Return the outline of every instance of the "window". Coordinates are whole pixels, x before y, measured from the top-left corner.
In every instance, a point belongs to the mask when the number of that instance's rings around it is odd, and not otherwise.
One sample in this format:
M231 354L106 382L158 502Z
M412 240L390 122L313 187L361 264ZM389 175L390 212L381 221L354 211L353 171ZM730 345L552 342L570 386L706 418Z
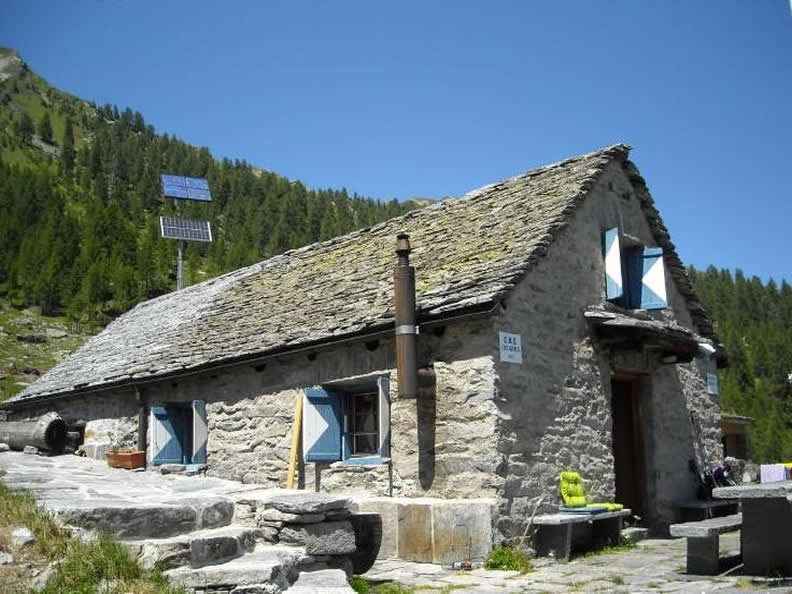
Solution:
M378 454L377 392L349 394L348 399L351 406L349 415L350 423L349 427L351 456Z
M205 464L207 453L207 428L206 405L204 401L197 400L190 403L170 403L151 406L152 448L152 464L156 465L168 463L187 464Z
M638 309L655 310L667 307L663 253L662 248L644 246L637 240L621 235L619 228L610 228L603 233L603 247L605 263L606 291L606 299L628 309Z
M317 387L304 389L302 440L304 460L308 462L329 462L343 460L351 464L360 463L375 463L389 455L390 417L389 383L387 377L379 377L363 385L358 385L353 388Z

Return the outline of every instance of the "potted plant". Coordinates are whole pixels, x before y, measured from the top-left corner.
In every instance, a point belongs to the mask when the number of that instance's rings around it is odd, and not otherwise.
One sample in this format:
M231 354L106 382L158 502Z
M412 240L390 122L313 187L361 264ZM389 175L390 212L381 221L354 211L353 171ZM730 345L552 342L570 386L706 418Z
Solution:
M133 450L128 448L124 448L124 436L117 425L110 435L110 448L106 453L106 459L109 467L129 469L139 468L145 466L145 451L141 450Z

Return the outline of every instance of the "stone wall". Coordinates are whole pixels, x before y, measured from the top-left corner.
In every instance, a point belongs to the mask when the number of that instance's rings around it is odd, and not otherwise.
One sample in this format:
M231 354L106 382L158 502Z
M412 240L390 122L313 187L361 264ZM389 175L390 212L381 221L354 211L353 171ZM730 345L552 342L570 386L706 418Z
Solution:
M447 497L477 497L494 493L498 484L492 475L500 460L494 448L497 407L493 404L494 364L491 353L489 322L471 320L428 330L421 336L420 363L435 379L420 389L420 399L399 399L392 338L369 342L358 342L313 353L285 356L254 366L241 365L224 370L151 385L143 391L147 404L186 403L199 398L206 401L209 436L207 447L208 474L274 488L285 486L296 399L302 395L302 388L383 375L390 377L391 415L391 459L384 464L372 467L346 466L342 463L326 464L300 464L299 486L329 492L364 492L377 495L429 495ZM151 424L146 442L151 443Z
M561 470L580 470L589 496L612 500L616 491L612 442L611 388L612 352L599 344L584 319L583 310L604 300L604 266L602 254L602 231L615 225L649 245L656 245L634 192L618 163L612 165L548 251L504 302L494 321L494 330L521 334L523 364L500 362L495 338L492 342L492 355L497 359L498 450L504 459L498 539L522 536L528 520L534 511L553 511L560 502L558 477ZM718 402L706 394L705 373L714 370L714 362L700 359L685 365L661 365L657 355L645 355L638 374L645 436L649 521L661 524L671 519L671 501L691 497L695 491L694 479L686 461L705 449L710 459L721 456ZM669 308L651 315L692 329L691 317L669 274L665 273ZM690 421L691 411L700 424L703 440L697 440Z
M399 398L396 372L394 368L384 371L390 378L391 416L391 458L386 464L366 467L346 466L341 463L317 465L309 464L305 474L305 487L331 492L363 492L374 495L456 497L484 497L495 492L498 484L493 472L501 460L495 449L495 429L497 421L497 408L494 404L494 364L490 350L491 333L489 321L471 320L440 327L423 329L419 341L419 365L423 370L422 376L433 378L422 382L417 399ZM394 344L389 340L387 348L392 354Z
M216 372L187 377L177 382L156 384L146 389L145 396L148 404L189 402L198 398L206 401L208 433L207 452L208 474L248 483L258 483L268 487L284 487L286 482L296 401L302 394L302 388L323 384L335 380L376 372L388 374L393 344L383 341L377 345L357 343L308 354L299 354L270 359L257 365L240 365ZM300 464L300 483L304 485L306 475L314 477L313 463L306 468ZM151 429L149 425L147 442L151 444Z
M689 471L688 462L693 458L701 468L723 459L721 440L719 403L717 397L707 394L706 373L715 373L715 363L710 360L698 358L687 364L660 366L652 376L653 385L650 395L650 406L651 442L647 444L649 452L649 467L652 471L650 495L655 497L649 519L661 529L674 521L673 502L694 498L697 482L693 473Z

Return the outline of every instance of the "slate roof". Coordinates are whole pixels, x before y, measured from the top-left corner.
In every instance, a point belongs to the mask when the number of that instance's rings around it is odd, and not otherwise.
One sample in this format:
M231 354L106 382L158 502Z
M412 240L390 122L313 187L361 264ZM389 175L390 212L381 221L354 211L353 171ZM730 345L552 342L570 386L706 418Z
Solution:
M410 262L416 267L419 321L475 310L487 310L498 302L546 252L549 245L608 165L618 160L639 184L644 182L628 161L629 146L617 145L526 172L522 175L477 189L460 199L448 200L342 237L304 247L143 303L116 319L104 330L6 404L42 397L106 388L255 357L393 327L392 279L396 233L409 232L413 249ZM693 294L691 285L647 191L640 197L679 288L688 298L700 334L712 335L712 325Z

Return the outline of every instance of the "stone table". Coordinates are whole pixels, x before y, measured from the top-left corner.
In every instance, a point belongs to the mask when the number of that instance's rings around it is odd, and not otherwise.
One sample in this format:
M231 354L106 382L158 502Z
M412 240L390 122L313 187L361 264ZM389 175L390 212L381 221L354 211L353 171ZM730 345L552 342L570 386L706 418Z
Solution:
M752 575L770 575L778 573L787 576L792 576L792 540L789 536L792 531L792 480L754 485L747 485L715 488L712 495L717 498L735 498L741 500L743 520L741 532L741 544L745 573Z

